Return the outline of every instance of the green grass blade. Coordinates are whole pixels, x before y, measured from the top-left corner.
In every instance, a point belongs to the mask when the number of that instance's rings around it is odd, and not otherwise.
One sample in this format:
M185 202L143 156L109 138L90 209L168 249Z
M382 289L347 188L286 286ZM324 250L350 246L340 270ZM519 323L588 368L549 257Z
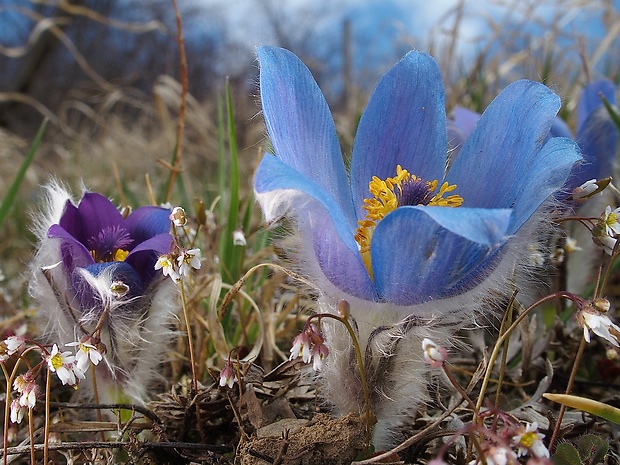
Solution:
M48 120L46 117L43 121L39 129L36 134L32 144L27 154L22 163L18 172L0 206L0 228L2 225L4 220L11 208L15 200L18 191L25 176L27 170L34 158L34 156L39 147L47 126Z
M221 261L223 267L222 271L222 275L228 279L230 283L234 283L240 278L241 260L245 247L235 246L233 242L233 233L238 228L239 205L239 182L238 150L236 142L236 135L231 93L229 84L227 82L226 87L226 95L227 117L229 150L230 154L230 167L228 188L229 194L229 199L227 220L223 235L220 239L222 248Z

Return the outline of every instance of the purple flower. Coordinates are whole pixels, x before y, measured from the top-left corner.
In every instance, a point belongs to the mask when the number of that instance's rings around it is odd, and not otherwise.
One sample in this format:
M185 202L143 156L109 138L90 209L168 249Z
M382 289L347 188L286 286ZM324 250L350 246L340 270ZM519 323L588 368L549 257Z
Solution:
M170 324L177 307L177 286L154 269L159 257L170 252L172 244L170 210L152 206L141 207L124 217L110 200L97 193L85 193L79 202L74 202L65 188L52 183L47 189L47 202L38 215L37 233L40 244L32 265L33 272L29 291L38 302L40 323L50 341L62 345L79 341L100 341L96 348L103 358L94 368L97 381L97 398L102 402L144 402L148 396L148 389L171 338ZM92 379L89 375L80 385L80 391L90 392ZM84 375L77 366L73 373L80 378Z
M77 206L67 199L60 221L49 228L48 237L59 239L62 262L66 276L82 309L87 310L101 303L100 289L93 285L93 279L105 274L111 283L120 281L129 287L129 291L123 296L126 299L142 296L148 289L157 275L154 266L160 255L169 252L173 237L169 233L171 224L169 209L149 206L138 208L125 219L111 201L98 193L86 193Z

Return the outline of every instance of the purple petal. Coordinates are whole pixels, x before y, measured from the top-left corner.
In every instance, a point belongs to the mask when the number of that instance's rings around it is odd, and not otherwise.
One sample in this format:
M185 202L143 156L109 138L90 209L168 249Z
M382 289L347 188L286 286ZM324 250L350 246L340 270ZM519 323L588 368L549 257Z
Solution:
M65 269L70 272L77 267L85 267L94 263L94 260L89 251L85 246L72 235L59 225L52 225L48 232L48 237L60 239L60 245L61 255Z
M426 213L428 209L416 207L402 207L389 214L377 225L373 237L371 249L375 286L381 299L399 305L413 305L436 299L447 298L470 289L481 282L493 269L492 263L502 245L490 246L475 242L444 228ZM474 222L471 226L463 227L467 230L485 230L474 224L480 221L480 211L473 213L468 219L465 211L460 220ZM498 224L505 224L506 210L496 211ZM486 219L489 223L493 222L493 210L487 210Z
M549 131L556 114L560 107L560 99L542 84L523 80L509 85L487 108L450 169L446 180L451 184L456 184L457 188L454 192L464 199L463 205L467 207L490 208L511 208L515 201L523 194L522 189L528 182L536 158Z
M168 233L163 233L155 236L141 243L132 250L126 258L125 262L132 266L137 272L145 285L151 282L159 273L154 270L154 266L157 260L160 255L169 253L171 248L173 237Z
M130 214L125 221L125 225L134 241L133 245L139 244L159 234L167 233L170 231L171 221L169 218L171 211L168 209L152 206L145 206L137 209Z
M447 143L443 82L436 62L428 55L417 52L410 52L381 79L371 97L367 107L360 121L355 139L351 165L351 189L358 218L365 218L365 212L362 208L364 198L370 197L368 185L374 175L382 179L395 176L397 165L426 180L442 179L445 167Z
M270 140L276 156L286 164L305 176L319 186L336 200L347 216L353 217L353 206L351 201L347 175L334 123L328 106L317 84L304 64L293 54L286 50L274 47L259 47L258 52L260 67L260 91L264 117Z
M121 214L111 201L105 197L97 193L86 193L80 202L77 208L68 202L59 224L71 235L81 243L87 244L90 239L97 237L100 232L106 228L117 226L122 227L123 223L123 219Z

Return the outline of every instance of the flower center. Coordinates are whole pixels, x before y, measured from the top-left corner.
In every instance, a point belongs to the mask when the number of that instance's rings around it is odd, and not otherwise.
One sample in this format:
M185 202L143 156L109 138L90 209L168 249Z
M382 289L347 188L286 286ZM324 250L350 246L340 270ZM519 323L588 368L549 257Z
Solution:
M50 361L55 370L63 366L63 362L62 355L58 353L51 357Z
M127 230L119 226L113 226L102 229L97 236L88 240L87 244L93 258L97 263L117 261L124 261L129 252L126 248L133 242Z
M534 442L534 441L538 439L538 437L535 432L528 432L524 434L523 434L519 441L519 444L527 448L531 448Z
M452 192L457 186L444 182L437 193L438 181L426 181L410 173L399 165L396 169L396 176L382 180L374 175L369 184L369 190L373 197L365 199L363 209L367 211L366 218L358 222L358 228L355 235L355 239L359 245L362 258L371 278L372 274L370 251L370 247L373 233L376 226L387 214L399 207L420 205L433 206L457 207L462 205L463 200L460 196L455 194L444 197L446 193Z

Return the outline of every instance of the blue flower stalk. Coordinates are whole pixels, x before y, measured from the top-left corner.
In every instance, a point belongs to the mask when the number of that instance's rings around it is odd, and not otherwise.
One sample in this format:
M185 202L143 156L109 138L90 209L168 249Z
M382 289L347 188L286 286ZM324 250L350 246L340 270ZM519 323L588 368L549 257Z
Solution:
M33 273L28 289L39 305L38 318L47 339L62 346L81 343L80 348L95 348L104 355L102 362L92 367L95 371L96 393L93 389L92 376L89 372L78 390L103 403L144 403L149 397L149 387L157 376L157 368L162 362L172 335L173 317L177 309L177 289L173 282L154 269L158 256L169 252L172 244L170 210L152 206L141 207L124 217L110 200L97 193L86 192L79 202L75 202L67 190L54 183L46 187L46 203L36 218L35 232L40 243L31 267Z
M542 84L523 80L509 85L488 107L450 163L443 83L437 64L428 54L411 51L379 81L359 122L348 171L345 165L334 123L326 101L307 67L292 53L277 47L258 48L262 110L274 154L265 154L258 167L254 184L257 199L269 223L287 215L295 223L295 233L282 241L293 266L317 287L319 311L336 313L339 300L347 300L362 344L372 409L378 420L374 433L374 446L383 449L398 440L402 425L409 422L428 397L429 367L424 361L421 343L426 337L447 348L455 345L453 334L458 328L476 326L476 315L494 312L493 300L506 294L515 275L527 271L527 246L537 242L540 230L552 227L549 218L554 196L562 187L580 156L576 144L566 137L545 140L560 106L560 99ZM322 321L329 353L321 373L325 394L340 412L363 411L364 401L352 346L343 326Z

